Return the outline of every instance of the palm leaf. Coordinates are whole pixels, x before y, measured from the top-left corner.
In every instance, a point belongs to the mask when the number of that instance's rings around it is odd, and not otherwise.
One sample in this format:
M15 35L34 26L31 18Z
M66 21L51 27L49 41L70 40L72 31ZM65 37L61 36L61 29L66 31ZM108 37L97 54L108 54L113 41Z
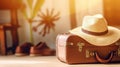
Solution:
M49 16L49 11L50 10L46 9L46 16Z
M25 10L21 10L22 13L27 20L28 18L28 16Z
M51 33L50 32L50 28L51 30L50 26L46 27L49 28L47 30L47 34Z
M52 23L49 25L52 30L55 31L55 25L56 24Z
M59 16L54 18L51 20L56 21L60 19L60 17Z
M51 11L50 17L51 16L53 16L54 10L53 8Z
M33 3L32 5L33 1L34 0L27 0L27 2L29 6L29 7L32 11L32 7Z
M44 22L40 22L36 27L38 27L44 24Z
M58 12L52 17L54 18L60 15L60 12Z
M27 18L28 18L26 10L26 6L24 2L22 1L24 0L17 0L17 2L18 2L20 6L20 10L24 17Z
M42 12L39 13L41 14L38 14L39 17L44 18L46 15Z
M28 16L26 10L26 5L23 3L20 10L25 18L28 19Z
M31 19L33 19L36 15L39 10L39 8L40 10L45 0L37 0L35 7L33 8L33 12L31 16Z

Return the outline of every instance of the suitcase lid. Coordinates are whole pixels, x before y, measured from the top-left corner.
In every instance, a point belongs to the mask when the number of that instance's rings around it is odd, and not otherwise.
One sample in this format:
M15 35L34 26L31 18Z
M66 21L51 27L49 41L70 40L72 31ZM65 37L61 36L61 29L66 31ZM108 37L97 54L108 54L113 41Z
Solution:
M95 46L93 47L97 46L95 47L100 47L99 45L95 44L93 44L91 43L79 36L78 35L70 34L66 39L65 43L66 42L70 44L71 46L72 44L73 43L77 43L75 44L79 43L83 44L83 43L87 46L85 47L90 46L88 47L92 46L90 47ZM109 47L116 45L120 45L120 39L115 42L107 45L103 45L101 47L105 47L106 46L106 47L111 46Z

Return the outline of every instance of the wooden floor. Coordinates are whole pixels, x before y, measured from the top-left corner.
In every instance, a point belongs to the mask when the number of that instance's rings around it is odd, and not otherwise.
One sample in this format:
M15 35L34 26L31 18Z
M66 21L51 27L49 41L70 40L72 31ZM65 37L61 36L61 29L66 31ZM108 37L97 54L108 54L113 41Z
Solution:
M60 62L56 57L57 56L41 56L33 57L27 56L17 57L12 55L10 56L0 56L0 67L91 67L89 66L93 67L97 67L95 66L100 67L120 67L120 64L84 64L70 65Z
M56 57L57 56L39 56L35 57L27 56L17 57L14 55L9 55L7 56L0 56L0 67L120 67L120 64L84 64L70 65L60 62ZM116 26L119 28L120 30L120 26Z

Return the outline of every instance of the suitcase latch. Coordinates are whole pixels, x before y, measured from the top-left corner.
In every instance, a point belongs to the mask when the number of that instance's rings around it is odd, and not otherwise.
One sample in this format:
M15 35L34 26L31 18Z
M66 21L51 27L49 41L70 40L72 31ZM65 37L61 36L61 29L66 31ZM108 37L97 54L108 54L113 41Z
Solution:
M79 52L82 52L83 47L85 44L81 42L78 42L77 45L79 48L79 50L78 48Z
M86 58L88 58L94 56L94 52L92 51L86 50Z

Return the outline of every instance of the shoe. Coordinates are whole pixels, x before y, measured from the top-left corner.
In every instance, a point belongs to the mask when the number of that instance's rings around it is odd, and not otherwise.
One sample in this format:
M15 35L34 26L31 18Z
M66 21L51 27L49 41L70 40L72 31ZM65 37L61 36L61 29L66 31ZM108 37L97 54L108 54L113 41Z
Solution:
M45 42L40 42L36 45L31 47L30 52L30 56L50 56L55 55L55 50L50 49Z
M31 46L33 46L33 44L28 42L25 43L19 46L17 46L15 53L16 56L22 56L29 55L30 51L29 53Z

